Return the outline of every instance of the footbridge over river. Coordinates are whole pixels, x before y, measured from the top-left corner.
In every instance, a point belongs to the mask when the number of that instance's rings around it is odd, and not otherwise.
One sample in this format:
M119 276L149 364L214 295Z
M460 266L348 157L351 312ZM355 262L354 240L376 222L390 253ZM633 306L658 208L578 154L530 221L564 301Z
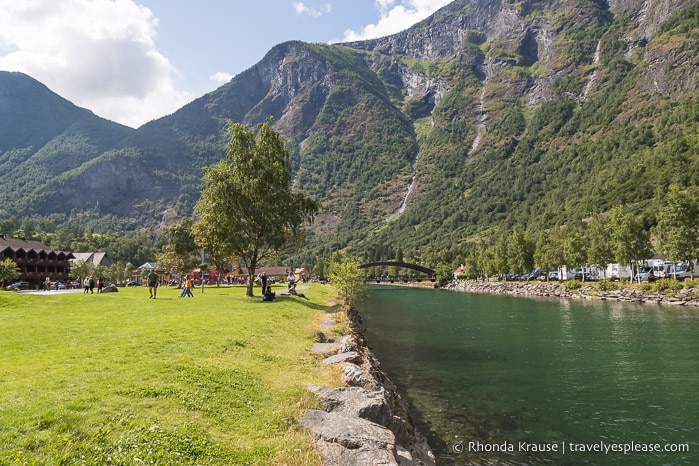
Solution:
M373 262L360 265L359 268L382 267L390 267L405 268L417 271L427 275L426 277L409 275L394 275L382 274L378 276L371 277L367 276L366 281L384 282L407 281L411 280L416 281L429 280L434 281L436 272L432 269L420 265L396 261L381 261L379 262Z

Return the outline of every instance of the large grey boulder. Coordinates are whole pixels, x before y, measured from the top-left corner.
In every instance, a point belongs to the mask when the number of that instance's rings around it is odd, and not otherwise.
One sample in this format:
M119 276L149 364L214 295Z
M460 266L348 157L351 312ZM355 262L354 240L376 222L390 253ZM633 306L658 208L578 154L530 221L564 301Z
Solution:
M349 362L344 364L343 372L341 376L342 382L348 386L352 386L368 388L377 388L378 385L373 378L358 365Z
M385 427L388 427L391 423L393 415L390 403L390 395L382 386L377 390L369 390L359 387L344 387L334 388L315 385L309 385L309 390L318 396L325 411L338 413L365 419Z
M404 449L400 449L400 455L396 447L394 434L389 429L362 418L346 416L342 414L317 410L310 410L299 420L300 424L312 431L316 440L317 447L323 456L326 465L401 465L405 454Z
M338 364L347 362L356 364L361 362L361 357L359 353L355 351L351 351L347 352L342 352L326 358L323 362L326 365Z

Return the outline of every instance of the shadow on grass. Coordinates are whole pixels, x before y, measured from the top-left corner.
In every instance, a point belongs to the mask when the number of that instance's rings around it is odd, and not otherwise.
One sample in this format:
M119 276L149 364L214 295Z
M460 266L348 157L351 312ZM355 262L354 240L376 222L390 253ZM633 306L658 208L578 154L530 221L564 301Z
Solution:
M331 306L318 304L311 301L298 296L284 295L276 294L276 301L262 301L262 296L255 295L251 300L251 303L258 305L263 305L267 306L274 307L276 303L283 301L292 301L297 302L302 305L310 309L317 310L329 311L331 308ZM255 302L254 299L259 299L259 301Z

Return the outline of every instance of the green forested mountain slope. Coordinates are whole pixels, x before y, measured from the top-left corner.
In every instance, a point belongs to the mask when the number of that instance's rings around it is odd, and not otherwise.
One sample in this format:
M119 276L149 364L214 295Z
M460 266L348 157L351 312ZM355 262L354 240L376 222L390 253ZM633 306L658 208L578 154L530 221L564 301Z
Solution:
M46 184L51 183L65 172L90 161L112 147L133 130L97 117L90 111L79 108L52 92L42 84L22 74L2 72L0 76L0 194L3 200L2 212L6 215L12 214L20 215L28 211L34 213L32 207L37 198L37 190ZM37 211L45 214L49 212Z
M56 222L79 222L101 229L147 229L155 232L174 217L189 215L201 188L202 169L224 156L225 119L255 124L272 115L276 128L289 138L297 187L322 202L324 208L311 229L308 251L298 251L294 259L312 261L317 254L345 248L372 258L394 258L399 251L411 259L432 262L456 258L471 241L496 236L516 226L536 230L583 219L622 204L645 216L652 225L658 200L671 182L695 188L699 185L698 117L699 5L688 0L599 2L591 0L502 2L492 0L456 1L404 33L381 39L333 46L292 42L276 45L259 63L220 88L170 115L133 130L105 121L59 98L26 76L0 72L0 161L5 215L51 216ZM31 113L24 110L28 95L32 95Z

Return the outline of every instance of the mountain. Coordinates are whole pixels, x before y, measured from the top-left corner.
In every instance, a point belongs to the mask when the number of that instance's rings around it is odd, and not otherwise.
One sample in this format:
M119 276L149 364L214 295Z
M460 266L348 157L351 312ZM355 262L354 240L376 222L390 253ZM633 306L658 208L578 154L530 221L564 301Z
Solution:
M289 138L296 186L324 204L311 230L309 248L294 257L311 262L317 254L347 248L370 258L392 258L403 253L415 260L454 260L475 239L492 237L519 225L532 231L582 219L623 204L652 222L660 194L671 183L694 187L699 186L699 102L696 83L699 66L699 4L689 0L568 0L529 0L513 3L495 0L457 0L408 30L382 39L333 45L287 42L273 47L260 62L221 87L170 115L133 130L101 119L59 97L26 75L0 72L0 189L5 202L3 214L53 218L56 223L79 222L99 229L156 231L177 216L189 215L201 189L203 168L224 157L227 119L254 125L272 115L276 129Z

